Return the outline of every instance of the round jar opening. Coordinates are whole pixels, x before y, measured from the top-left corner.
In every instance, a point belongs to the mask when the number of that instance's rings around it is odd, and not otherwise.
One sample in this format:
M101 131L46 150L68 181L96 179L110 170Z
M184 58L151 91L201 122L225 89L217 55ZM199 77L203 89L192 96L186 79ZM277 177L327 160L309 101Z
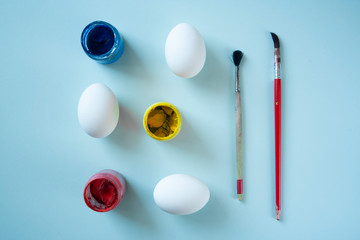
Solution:
M88 207L94 211L103 212L109 211L115 208L119 204L122 199L123 195L121 192L121 190L123 187L119 180L115 176L108 174L101 173L96 175L91 179L89 181L86 186L84 190L84 199Z
M86 39L86 44L91 54L98 55L102 55L108 52L113 48L115 41L115 35L113 31L109 26L105 25L102 25L98 24L100 25L95 25L89 32Z
M122 55L124 51L124 40L123 38L115 27L108 23L103 21L96 21L87 25L84 29L81 35L81 44L86 54L91 58L99 62L99 63L108 64L112 63L119 59Z
M168 140L176 136L180 130L181 126L181 117L179 111L173 105L165 103L159 103L151 106L146 112L144 118L144 126L147 133L152 137L158 140Z

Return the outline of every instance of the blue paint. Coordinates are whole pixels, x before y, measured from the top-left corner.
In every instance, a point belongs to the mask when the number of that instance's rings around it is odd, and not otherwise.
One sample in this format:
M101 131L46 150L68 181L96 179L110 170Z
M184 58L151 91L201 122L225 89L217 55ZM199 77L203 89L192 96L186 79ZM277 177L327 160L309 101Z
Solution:
M90 52L95 55L101 55L106 53L111 49L114 44L114 34L112 30L107 26L97 25L89 32L87 40L87 48L88 46Z
M87 55L91 58L101 63L107 64L112 63L119 59L123 53L124 49L124 41L117 29L110 24L102 21L96 21L86 26L82 33L81 38L81 43L84 50Z

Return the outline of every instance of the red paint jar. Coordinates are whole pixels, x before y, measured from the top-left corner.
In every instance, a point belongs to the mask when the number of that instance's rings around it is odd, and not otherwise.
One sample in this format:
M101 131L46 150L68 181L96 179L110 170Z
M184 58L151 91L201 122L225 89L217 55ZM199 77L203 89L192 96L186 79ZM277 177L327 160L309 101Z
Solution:
M85 202L89 208L95 211L100 212L106 212L111 210L115 208L121 201L125 193L126 187L125 179L123 178L121 174L113 170L107 169L99 172L91 177L88 181L85 187L84 192L84 198Z

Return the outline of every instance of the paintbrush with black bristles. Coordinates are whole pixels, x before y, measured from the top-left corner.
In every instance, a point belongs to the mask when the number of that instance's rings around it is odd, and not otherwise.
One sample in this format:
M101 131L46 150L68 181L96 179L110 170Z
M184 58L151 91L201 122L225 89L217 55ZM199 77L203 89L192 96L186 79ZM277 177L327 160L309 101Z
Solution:
M236 151L237 173L237 191L238 199L242 201L243 195L243 185L242 152L242 132L241 109L241 104L239 74L239 65L243 56L243 55L242 51L237 50L233 52L233 61L235 65L235 116L236 138Z
M274 44L274 107L275 129L275 186L276 190L275 194L276 208L276 219L280 221L281 209L281 87L280 64L280 44L279 39L277 35L271 32L271 34Z

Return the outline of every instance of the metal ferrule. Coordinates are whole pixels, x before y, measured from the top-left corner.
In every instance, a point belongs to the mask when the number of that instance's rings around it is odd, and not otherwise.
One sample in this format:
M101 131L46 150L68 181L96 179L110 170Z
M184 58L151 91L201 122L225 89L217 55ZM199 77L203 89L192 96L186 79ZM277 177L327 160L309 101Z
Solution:
M274 53L274 71L275 79L279 79L281 78L280 73L280 48L275 48Z
M235 70L235 92L240 92L239 76L239 66L237 66Z

